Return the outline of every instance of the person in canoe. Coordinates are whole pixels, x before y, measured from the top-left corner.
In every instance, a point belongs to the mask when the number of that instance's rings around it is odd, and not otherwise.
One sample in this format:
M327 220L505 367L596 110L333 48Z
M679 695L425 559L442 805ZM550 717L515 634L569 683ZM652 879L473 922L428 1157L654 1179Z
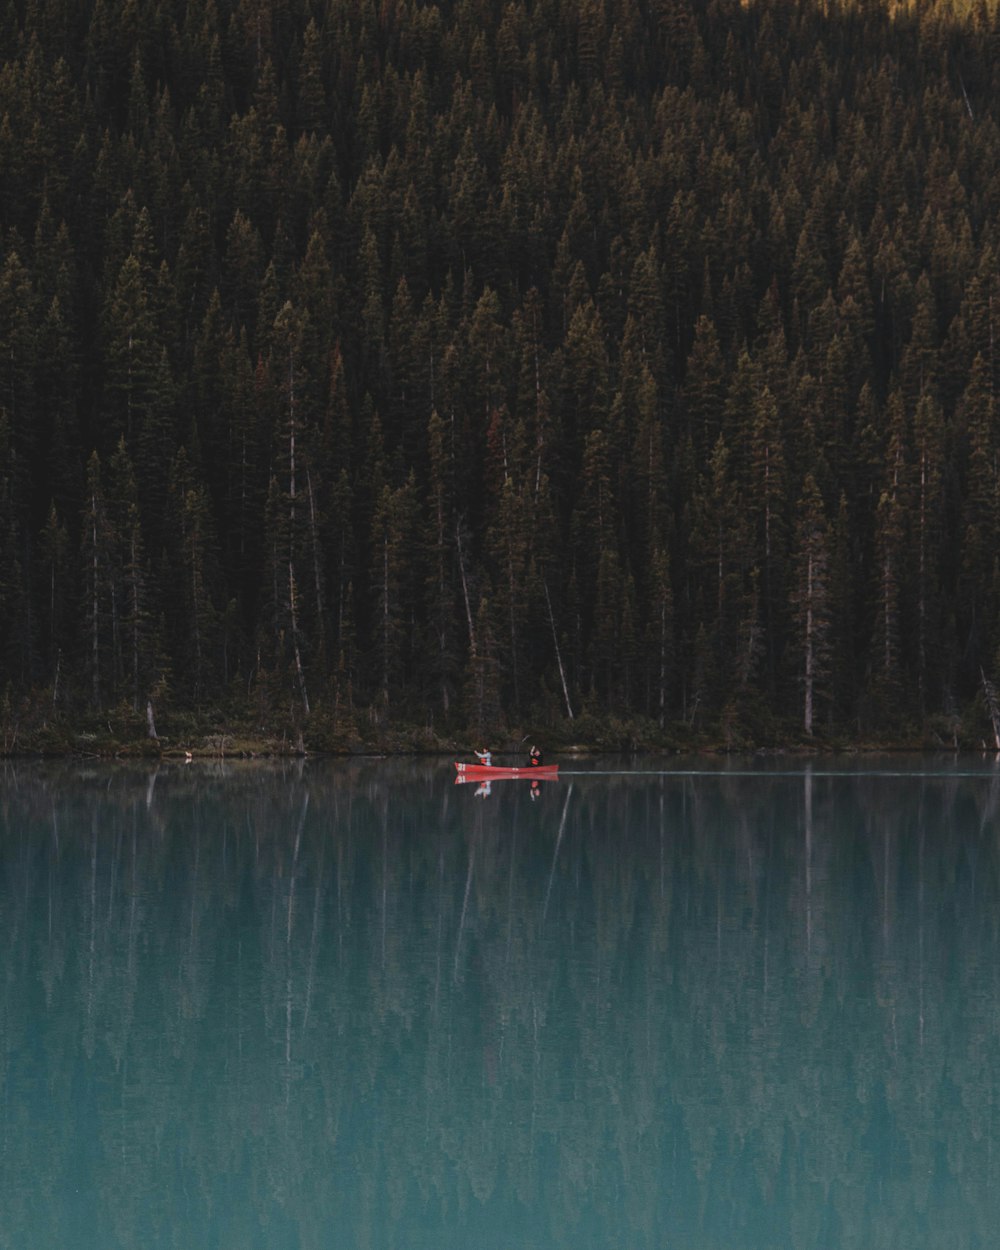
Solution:
M532 745L529 752L528 762L529 766L536 767L543 765L543 753L537 745Z
M492 751L487 747L480 751L474 749L474 753L483 765L488 767L492 765Z

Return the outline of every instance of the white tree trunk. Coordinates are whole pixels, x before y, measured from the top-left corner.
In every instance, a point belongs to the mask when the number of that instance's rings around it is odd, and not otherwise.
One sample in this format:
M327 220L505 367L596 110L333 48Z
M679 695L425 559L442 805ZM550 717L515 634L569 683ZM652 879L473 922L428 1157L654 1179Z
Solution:
M574 716L571 706L566 678L562 661L552 607L547 582L544 578L543 585L549 616L558 668L566 707L568 719L573 720Z
M815 660L814 621L813 612L813 558L811 554L807 561L806 608L805 621L805 661L804 684L804 730L807 737L812 735L814 708Z

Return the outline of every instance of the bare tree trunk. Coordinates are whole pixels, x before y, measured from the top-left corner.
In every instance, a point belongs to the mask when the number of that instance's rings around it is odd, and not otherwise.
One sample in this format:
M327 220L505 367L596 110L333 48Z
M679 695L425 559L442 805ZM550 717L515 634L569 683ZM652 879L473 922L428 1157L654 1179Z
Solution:
M294 570L291 558L288 563L289 593L289 606L294 660L297 679L304 713L309 717L310 707L306 687L299 643L297 616L297 601Z
M807 560L806 609L805 618L805 662L804 685L804 731L807 736L812 736L814 708L815 655L813 604L813 559L811 554Z
M436 507L437 535L437 566L438 606L436 614L439 622L438 633L439 659L441 678L441 692L443 712L447 716L450 706L450 700L447 682L445 675L446 669L447 633L442 619L447 587L446 570L444 554L445 549L443 504L439 492Z
M568 719L573 720L574 716L571 706L566 678L561 656L550 596L546 580L543 577L543 584L550 622L555 652L567 713Z
M196 697L200 698L203 667L202 658L202 640L200 624L200 582L197 558L196 543L192 535L191 550L192 576L192 621L194 633L195 673L195 689Z
M136 537L134 527L130 543L131 582L132 606L132 628L131 632L133 705L133 710L138 712L139 706L139 592L137 564Z
M124 667L123 661L119 603L117 589L116 578L113 573L109 579L109 586L111 617L111 635L112 647L110 693L112 698L116 698Z
M310 540L312 549L314 584L316 603L317 649L318 654L323 655L325 649L324 602L320 566L320 556L318 530L311 476L307 467L306 476L310 521Z
M382 633L383 639L383 698L385 706L389 704L390 668L390 642L391 628L389 570L389 531L387 523L383 543Z
M520 705L519 688L518 659L515 594L516 596L516 579L514 567L514 557L509 534L508 537L508 553L507 560L509 608L510 648L510 658L514 708L518 709Z
M304 713L308 717L310 710L303 670L299 637L294 564L294 552L296 513L296 475L294 357L290 351L289 356L289 523L288 548L288 598L294 660L297 679Z
M890 558L886 556L883 563L882 582L883 610L884 614L883 655L884 674L887 679L891 676L892 670L892 576L892 567Z
M658 722L661 730L665 725L667 649L666 645L667 625L666 602L661 600L660 615L659 679L658 700L659 715Z
M475 631L472 614L462 546L460 523L456 523L456 533L457 549L459 560L459 566L469 633L471 655L475 658L477 654L477 649Z
M981 667L981 677L985 699L993 730L996 752L1000 752L1000 703L995 686L986 676L984 671Z
M925 707L927 656L927 596L926 573L927 481L927 457L925 453L921 458L920 483L918 581L918 695L921 712Z
M92 596L92 620L91 641L92 663L92 694L94 706L100 706L99 659L99 566L97 520L97 495L92 495L91 505L92 509L92 566L91 570L92 582L91 588Z

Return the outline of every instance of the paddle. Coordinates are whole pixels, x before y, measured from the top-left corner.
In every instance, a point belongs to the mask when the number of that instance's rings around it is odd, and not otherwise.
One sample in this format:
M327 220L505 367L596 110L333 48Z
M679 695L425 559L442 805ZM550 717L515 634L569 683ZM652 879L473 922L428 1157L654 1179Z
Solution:
M526 733L517 743L513 743L513 740L508 740L513 744L506 748L491 751L491 756L504 755L508 755L518 753L523 745L528 739L530 735ZM471 748L468 753L478 758L477 754L478 748Z

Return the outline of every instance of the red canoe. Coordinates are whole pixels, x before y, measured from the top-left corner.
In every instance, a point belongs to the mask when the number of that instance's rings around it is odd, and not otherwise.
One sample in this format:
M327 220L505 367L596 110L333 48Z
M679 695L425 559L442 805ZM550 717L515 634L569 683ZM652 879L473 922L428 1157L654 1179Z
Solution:
M455 766L459 780L477 781L522 778L555 779L558 774L558 764L515 767L506 767L497 765L469 764L456 761Z

